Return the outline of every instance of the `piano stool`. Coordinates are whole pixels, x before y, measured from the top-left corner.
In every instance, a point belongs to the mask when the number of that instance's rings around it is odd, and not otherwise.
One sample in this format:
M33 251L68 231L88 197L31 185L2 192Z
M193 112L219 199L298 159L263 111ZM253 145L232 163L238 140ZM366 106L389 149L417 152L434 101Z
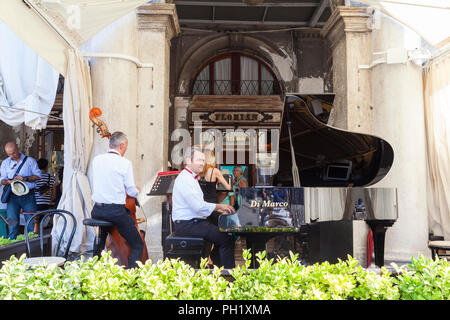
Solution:
M106 238L108 234L108 229L114 225L110 222L104 220L88 218L83 220L83 224L89 226L94 227L98 227L94 241L93 248L93 256L97 256L100 258L102 250L104 249L106 242Z
M166 237L164 241L164 254L165 258L175 259L179 258L188 264L195 268L199 268L201 258L206 258L210 255L211 249L212 244L204 239L202 238L179 236L174 232Z
M447 251L450 251L450 241L442 241L438 240L440 241L429 241L428 244L429 249L430 247L432 258L434 259L436 255L440 258L445 258L450 261L450 253L447 253ZM444 250L444 253L440 252Z

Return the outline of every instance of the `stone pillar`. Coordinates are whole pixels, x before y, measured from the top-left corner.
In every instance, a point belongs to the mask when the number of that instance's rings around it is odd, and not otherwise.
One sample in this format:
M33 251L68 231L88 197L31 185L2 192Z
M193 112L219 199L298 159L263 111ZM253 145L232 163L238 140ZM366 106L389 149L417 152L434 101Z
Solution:
M372 109L370 105L371 96L370 81L370 74L365 70L359 70L358 66L362 64L369 64L371 60L372 52L370 40L370 15L367 11L367 8L357 7L349 7L339 6L333 12L328 21L322 30L322 35L328 39L331 47L333 63L333 90L336 94L334 105L334 110L330 116L330 124L339 128L366 133L371 131L371 125Z
M329 40L332 52L333 64L333 84L336 95L330 125L351 131L371 134L384 139L390 143L394 150L394 163L386 177L373 187L396 187L398 192L398 220L386 233L385 260L407 261L419 253L430 255L427 246L427 235L426 178L425 139L421 72L420 68L409 62L402 64L378 64L369 69L360 68L359 65L369 65L380 56L372 54L390 49L404 48L406 41L411 36L410 31L388 18L375 21L372 9L359 7L347 7L337 6L321 33Z
M136 164L140 169L140 173L143 178L143 192L148 193L159 171L167 171L168 160L169 132L169 107L170 99L169 95L170 61L170 40L180 32L175 6L171 4L154 4L141 6L138 10L138 45L139 59L144 63L150 63L154 64L154 70L143 68L139 70L138 111L137 125L138 137L138 158ZM146 240L150 259L155 262L163 257L161 242L161 204L165 197L145 196L140 200L147 217Z
M136 127L137 115L137 82L138 70L136 64L130 60L111 58L90 58L93 106L100 108L103 113L101 118L107 125L110 132L121 131L128 135L129 145L125 157L132 161L134 166L134 176L140 176L136 170L137 148L137 131ZM131 12L113 23L96 35L82 48L83 52L106 54L110 53L127 55L133 57L137 57L137 21L135 12ZM108 150L108 139L102 138L97 133L94 137L93 149L91 159L95 156Z
M394 163L388 175L375 186L382 187L397 187L398 193L398 220L386 233L386 259L408 260L419 253L430 257L430 251L427 246L428 238L427 199L426 177L427 173L425 131L423 96L422 69L411 61L406 63L386 64L380 64L373 67L370 72L372 86L373 124L373 134L384 138L391 144L394 150ZM393 20L375 11L375 21L372 33L372 46L374 52L382 52L391 49L414 49L420 46L420 37Z
M85 52L122 54L135 58L144 64L153 64L154 68L140 67L134 62L126 59L108 58L91 58L91 73L93 96L93 105L101 108L103 112L102 118L107 124L111 132L119 130L127 134L129 142L128 150L125 156L133 163L135 182L142 190L138 199L141 205L136 212L137 217L147 217L147 223L139 226L146 231L146 241L150 259L154 262L162 258L161 233L161 204L163 197L147 197L158 172L167 170L168 156L168 132L170 39L180 32L174 4L155 4L142 6L118 20L98 34L81 48ZM108 140L95 135L92 157L108 149Z

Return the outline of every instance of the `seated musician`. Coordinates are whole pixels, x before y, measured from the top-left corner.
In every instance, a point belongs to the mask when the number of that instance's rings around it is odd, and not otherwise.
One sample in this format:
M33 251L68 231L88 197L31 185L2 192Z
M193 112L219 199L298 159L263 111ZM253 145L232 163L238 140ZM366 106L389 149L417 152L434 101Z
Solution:
M198 174L202 172L205 164L205 156L201 149L193 147L186 151L184 156L185 168L177 177L174 184L172 196L172 219L174 222L174 228L177 235L183 236L200 237L214 244L219 253L219 258L212 262L219 266L223 266L228 269L234 268L235 264L234 253L234 238L226 233L220 231L217 226L207 221L207 217L211 215L212 212L217 211L223 214L230 214L235 212L234 208L227 204L209 203L204 200L203 193L197 180Z
M142 253L144 244L132 218L131 217L129 211L125 206L126 202L126 195L136 198L139 193L139 189L135 186L132 165L130 161L124 157L128 144L127 136L121 132L115 132L110 136L108 153L102 154L95 157L92 164L93 178L93 192L92 199L95 203L91 214L92 218L108 221L112 223L116 226L120 234L127 242L130 247L130 254L128 263L128 267L132 268L137 266L136 261L141 260Z

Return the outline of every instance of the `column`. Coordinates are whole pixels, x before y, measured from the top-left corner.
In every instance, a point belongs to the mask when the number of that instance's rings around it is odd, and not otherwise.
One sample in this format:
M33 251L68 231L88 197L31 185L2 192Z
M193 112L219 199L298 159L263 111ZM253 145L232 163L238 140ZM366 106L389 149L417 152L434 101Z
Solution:
M137 110L138 154L136 164L139 169L144 193L148 193L158 173L167 170L168 160L169 132L169 102L170 54L170 40L179 34L180 30L174 4L154 4L141 6L138 10L138 45L139 59L144 63L150 63L154 64L154 70L143 68L139 69L138 106ZM147 216L146 239L150 259L155 262L163 257L161 238L162 215L161 204L165 197L146 196L142 198L141 205Z
M414 38L411 32L392 19L382 16L378 12L368 8L338 6L333 12L322 31L322 35L328 38L332 50L333 66L333 85L336 96L334 103L335 112L332 116L330 124L350 131L371 134L382 138L389 142L394 150L394 163L387 176L373 187L392 187L398 189L398 221L386 231L385 260L408 261L419 253L430 256L427 248L428 232L427 223L425 137L422 89L422 70L411 62L389 64L383 63L375 65L370 69L360 69L359 65L369 65L381 56L372 53L402 48L408 49L410 40Z
M386 259L409 260L411 256L416 256L420 253L430 257L430 251L427 246L428 238L426 175L427 176L425 130L423 98L422 68L411 61L406 63L386 64L380 64L373 67L370 72L372 86L373 124L373 134L384 138L394 147L394 163L388 175L375 186L382 187L397 187L398 193L398 220L386 233ZM391 49L413 49L420 46L420 38L415 34L398 23L376 11L374 17L374 28L372 32L372 46L374 52L381 52Z
M113 58L89 58L90 62L93 100L93 106L101 109L103 113L101 118L106 124L110 132L121 131L128 135L129 145L125 157L132 161L134 166L134 175L137 175L135 163L137 156L137 132L136 128L137 114L137 88L138 70L136 64L129 60ZM96 35L82 48L82 52L105 54L111 53L127 55L133 57L137 57L137 21L135 12L131 12L113 23ZM93 149L91 159L95 156L108 150L109 139L101 138L97 133L94 137Z
M332 53L333 65L332 69L333 73L333 90L336 94L334 105L334 110L330 116L330 124L343 129L360 132L370 132L371 128L371 124L372 110L370 104L370 97L371 93L370 84L370 75L364 70L359 70L358 66L361 64L368 64L371 58L372 52L370 38L370 15L367 11L367 8L338 6L333 12L326 24L321 31L322 35L328 39Z

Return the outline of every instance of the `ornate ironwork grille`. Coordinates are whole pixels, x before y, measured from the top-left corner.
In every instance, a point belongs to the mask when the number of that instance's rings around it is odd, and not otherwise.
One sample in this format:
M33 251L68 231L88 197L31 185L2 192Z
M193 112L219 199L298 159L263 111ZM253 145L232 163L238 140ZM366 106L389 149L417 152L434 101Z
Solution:
M195 95L277 95L281 94L278 81L276 80L206 80L196 80L191 82L192 94Z
M280 84L270 66L259 58L245 53L237 52L230 52L212 58L203 64L202 68L198 71L190 85L190 90L192 95L277 95L281 94Z

